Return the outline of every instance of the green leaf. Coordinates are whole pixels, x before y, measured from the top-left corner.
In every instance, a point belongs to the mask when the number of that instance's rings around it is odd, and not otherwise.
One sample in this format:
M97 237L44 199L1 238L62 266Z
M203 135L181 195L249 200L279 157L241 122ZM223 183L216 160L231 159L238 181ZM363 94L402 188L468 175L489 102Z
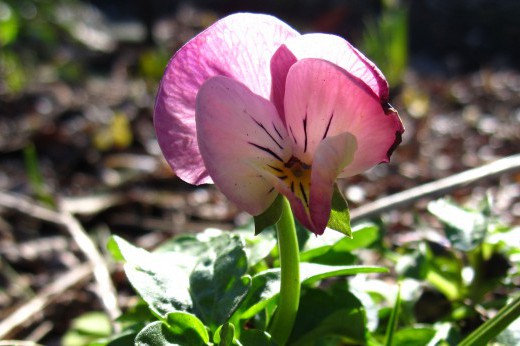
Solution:
M0 47L3 47L15 40L18 34L19 26L19 21L13 9L7 4L3 1L0 1Z
M396 330L397 330L399 319L399 311L401 303L401 287L399 286L397 294L395 301L386 330L385 339L385 346L402 345L401 343L397 343L394 339Z
M455 345L458 345L460 341L460 333L457 327L453 325L449 322L445 322L441 323L435 323L435 334L432 338L427 345L430 346Z
M259 234L265 229L276 224L279 220L281 216L282 210L283 197L280 193L278 195L270 206L261 214L257 216L254 216L255 231L255 235Z
M429 247L424 247L424 253L428 261L426 277L426 280L434 286L451 300L457 300L463 293L463 283L462 274L463 264L459 256L456 256L454 252L437 250L435 254L433 252Z
M197 344L201 342L205 344L209 343L209 336L205 326L195 315L185 312L170 312L166 317L166 322L170 331L174 334L181 336L193 344Z
M24 162L28 178L29 183L37 200L49 206L54 207L55 203L53 196L48 192L45 185L43 176L41 168L35 146L31 143L24 148L23 152L24 158ZM0 66L2 65L0 62Z
M388 272L388 269L383 267L377 266L354 265L342 266L334 266L311 263L300 263L300 276L302 284L312 284L316 282L327 278L360 274L365 273L384 273Z
M363 249L368 247L378 240L380 236L380 231L378 226L374 224L366 223L364 224L356 225L352 231L352 238L348 238L344 237L340 241L333 245L333 249L338 252L348 252L353 251L359 249Z
M482 243L486 235L487 229L487 219L480 213L463 209L452 203L444 199L440 199L429 203L428 208L429 212L436 216L445 226L446 235L451 244L457 249L463 251L470 251Z
M504 330L497 336L496 341L502 345L506 346L507 345L520 345L520 319L518 318L513 322Z
M280 287L280 269L271 269L259 273L252 278L252 285L246 297L237 312L237 314L242 319L249 319L261 311L267 304L278 296Z
M326 292L320 289L310 288L303 291L301 298L300 305L293 332L288 345L297 345L301 346L314 345L316 341L322 340L326 337L336 335L344 337L344 343L364 344L366 340L365 313L360 302L354 295L347 291L341 290L337 290L333 292Z
M415 251L415 252L401 256L396 264L395 269L397 273L400 277L404 277L413 278L419 280L423 280L426 276L429 269L428 262L426 256L420 251Z
M123 327L130 326L142 323L144 328L144 325L152 321L156 320L156 317L152 314L148 305L144 300L140 299L136 303L124 311L125 312L116 319L116 322L120 323Z
M397 331L396 331L393 337L393 345L400 346L398 345L417 346L424 346L428 345L435 335L435 330L432 328L403 328Z
M271 336L267 332L259 330L252 329L248 329L241 332L240 337L240 341L243 345L248 346L273 346L276 344L271 340Z
M168 325L160 321L156 321L149 324L139 332L135 339L135 346L190 346L207 345L208 343L204 340L203 336L190 332L179 334L171 330Z
M134 341L138 333L133 331L127 331L129 332L124 332L111 338L109 342L106 343L106 346L126 346L134 344ZM91 346L95 346L93 345L88 345Z
M212 247L213 240L229 232L223 232L220 230L211 228L197 234L186 234L175 237L161 244L154 252L172 252L181 253L192 256L197 263L199 257L208 251L208 249Z
M129 281L137 292L149 306L151 310L160 316L165 316L168 312L175 311L189 311L192 307L192 302L189 291L189 273L192 269L194 261L194 257L180 253L150 253L143 249L137 248L119 237L113 236L109 244L109 248L115 257L122 257L126 262L124 268Z
M362 49L381 69L387 78L390 85L395 85L400 83L407 65L408 55L408 11L400 2L390 1L383 1L382 3L390 3L394 6L386 6L378 18L372 18L366 23L361 43Z
M505 329L510 326L510 331L515 331L516 337L518 339L520 327L518 322L514 322L520 318L520 294L511 302L505 306L492 318L486 321L485 323L481 325L462 341L459 345L462 346L485 345L493 338L500 334ZM510 336L508 332L503 338Z
M83 343L79 344L82 346L125 346L134 344L134 341L138 333L148 324L143 322L129 326L125 328L119 333L110 335L110 336L96 340L87 344Z
M345 199L342 195L338 187L335 183L332 199L331 212L327 226L327 227L335 230L345 235L350 238L352 238L352 233L350 223L350 215L348 205Z
M119 248L118 241L118 237L116 236L112 236L114 237L110 237L107 243L107 248L111 255L114 260L118 262L124 262L125 258L121 252Z
M247 259L243 242L239 236L235 235L224 234L212 240L212 247L202 257L190 276L190 290L195 312L213 330L218 326L227 322L230 317L245 297L251 284L251 277L245 274L247 270Z
M16 94L22 91L27 84L29 80L31 72L18 54L13 50L6 48L2 48L0 51L0 66L3 66L0 70L0 79L2 79L2 84L8 93Z
M219 326L215 332L214 337L214 342L219 346L228 346L233 345L233 343L235 339L235 327L232 325L234 324L226 323L221 326Z
M264 271L254 276L252 282L252 286L238 313L241 319L246 319L250 318L262 310L269 302L277 297L279 293L280 281L280 271L278 268ZM310 263L300 263L300 279L303 285L310 285L326 278L359 274L362 273L381 273L389 271L385 268L376 266L332 266Z
M73 320L71 327L64 336L62 340L62 345L67 346L77 346L89 344L101 338L109 336L111 332L111 328L110 321L106 314L99 312L91 312L82 315Z
M370 224L362 224L354 227L353 232L353 238L346 237L342 234L335 232L325 232L321 237L313 237L306 242L304 250L300 253L300 262L311 262L332 265L344 265L356 262L356 256L351 252L357 249L367 247L379 238L379 229L376 225Z
M246 246L245 250L247 255L248 265L250 268L254 266L268 256L276 245L277 244L276 235L273 228L268 229L263 231L261 234L255 235L252 228L255 226L251 222L251 228L240 229L232 231L233 234L238 234L244 239Z

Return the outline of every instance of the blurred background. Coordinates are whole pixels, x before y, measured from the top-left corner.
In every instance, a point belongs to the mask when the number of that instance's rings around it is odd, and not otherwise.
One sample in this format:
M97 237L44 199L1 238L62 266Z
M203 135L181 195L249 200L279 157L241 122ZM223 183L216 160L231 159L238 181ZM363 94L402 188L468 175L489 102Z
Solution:
M59 206L74 214L102 250L110 233L116 233L149 249L175 234L200 231L210 226L229 230L250 220L211 186L192 187L177 179L162 157L153 131L152 112L155 93L168 59L181 45L224 15L241 11L271 13L301 32L330 32L346 38L380 66L390 83L392 103L407 126L403 141L388 165L380 165L366 173L341 184L352 209L388 195L520 152L520 2L516 0L403 1L395 0L293 0L279 1L205 0L193 1L155 0L0 0L0 191L25 197L27 201L52 208ZM35 215L0 206L0 321L59 276L85 260L74 241L58 226ZM25 325L21 322L6 335L21 339L26 338L48 345L58 345L73 318L86 311L101 310L88 281L56 299ZM513 226L520 220L520 175L507 174L452 192L452 198L461 203L478 204L488 192L495 200L494 213ZM383 216L390 243L398 242L398 235L413 233L416 216L425 213L426 201L419 201L412 209L391 211ZM123 293L131 291L116 272L114 279Z

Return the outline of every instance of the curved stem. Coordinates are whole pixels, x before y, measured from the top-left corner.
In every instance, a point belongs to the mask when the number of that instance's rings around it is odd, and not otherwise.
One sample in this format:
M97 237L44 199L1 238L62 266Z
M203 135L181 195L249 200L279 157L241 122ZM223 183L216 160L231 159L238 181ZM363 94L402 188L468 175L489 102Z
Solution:
M280 345L285 345L292 331L298 308L300 296L299 254L298 243L293 215L288 201L284 196L283 201L281 219L276 223L281 271L281 282L278 307L269 331L273 339Z

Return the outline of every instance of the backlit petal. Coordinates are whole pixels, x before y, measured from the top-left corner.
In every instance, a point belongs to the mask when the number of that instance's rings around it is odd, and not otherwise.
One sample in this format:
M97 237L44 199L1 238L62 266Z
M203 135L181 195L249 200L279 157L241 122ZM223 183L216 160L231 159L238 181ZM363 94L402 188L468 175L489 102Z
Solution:
M274 17L266 15L241 13L228 16L220 20L188 42L175 54L168 64L157 95L154 113L154 122L160 146L169 164L181 179L193 184L211 183L211 179L201 159L195 133L195 110L196 96L199 89L208 78L218 75L231 77L243 83L255 93L268 98L271 90L271 79L269 67L269 61L275 50L288 38L299 34L286 24Z
M293 154L308 162L312 161L319 143L325 138L348 132L356 137L357 150L352 162L341 172L340 177L355 175L379 163L388 161L389 153L395 146L396 140L404 130L397 114L384 109L379 100L362 82L341 68L327 61L319 59L303 59L294 64L290 69L287 78L285 92L285 109L286 125L291 136L296 145Z
M336 136L327 138L320 143L316 151L316 155L312 166L310 190L304 193L311 195L308 204L296 195L301 195L298 190L300 187L296 186L293 192L287 184L273 176L263 175L275 186L277 190L288 198L295 218L306 228L316 234L322 234L326 227L330 215L332 194L334 186L337 176L345 166L349 164L353 158L356 150L356 139L351 133L343 133Z
M277 194L272 184L261 173L283 163L290 155L290 143L284 127L272 103L250 91L245 85L227 77L218 76L208 79L202 86L197 97L196 117L198 142L201 154L206 167L215 184L227 197L241 208L253 215L257 215L264 211L272 202Z
M272 93L271 97L278 110L283 110L284 91L286 76L291 66L297 61L306 58L318 58L326 60L339 66L355 77L363 81L370 90L384 103L388 103L388 84L380 70L360 52L348 42L342 38L334 35L333 34L307 34L290 38L276 51L271 60L271 73L273 78L272 87Z
M356 139L351 133L342 133L335 136L325 138L319 145L316 151L313 164L311 179L311 186L309 207L313 227L312 231L317 234L322 234L328 222L331 209L331 203L334 185L338 175L347 165L351 163L356 154L357 146Z

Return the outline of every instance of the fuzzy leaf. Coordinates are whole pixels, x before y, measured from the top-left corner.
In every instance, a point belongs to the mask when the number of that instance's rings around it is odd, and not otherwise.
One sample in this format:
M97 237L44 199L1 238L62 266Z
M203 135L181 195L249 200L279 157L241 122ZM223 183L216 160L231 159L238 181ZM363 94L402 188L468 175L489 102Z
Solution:
M301 303L295 323L295 327L291 336L289 344L294 345L314 345L316 341L323 340L326 336L338 335L344 338L343 342L350 344L366 344L365 312L361 303L351 292L343 290L337 290L329 293L317 288L310 288L303 291L301 299Z
M442 199L428 203L428 211L434 215L445 224L445 231L448 239L453 246L459 250L463 251L467 251L471 250L483 242L487 229L487 219L480 213L463 209L456 205L444 199Z
M196 316L182 312L173 312L166 316L167 324L159 321L153 322L149 324L135 337L135 346L168 346L172 345L183 346L209 345L209 336L202 322Z
M113 236L109 244L109 248L116 258L123 258L126 262L124 268L129 281L137 292L149 306L152 311L161 316L173 311L186 311L191 309L192 303L189 293L188 276L193 266L193 257L180 253L151 253L143 249L136 247L117 236Z
M245 274L247 270L247 259L243 242L238 235L223 236L214 239L211 248L202 257L190 276L190 290L195 312L212 330L228 321L230 317L244 298L251 284L251 277Z
M195 315L189 313L183 312L171 312L166 317L166 321L168 325L168 329L173 333L180 336L182 335L185 339L190 341L194 343L202 342L206 344L209 343L209 336L205 326Z

